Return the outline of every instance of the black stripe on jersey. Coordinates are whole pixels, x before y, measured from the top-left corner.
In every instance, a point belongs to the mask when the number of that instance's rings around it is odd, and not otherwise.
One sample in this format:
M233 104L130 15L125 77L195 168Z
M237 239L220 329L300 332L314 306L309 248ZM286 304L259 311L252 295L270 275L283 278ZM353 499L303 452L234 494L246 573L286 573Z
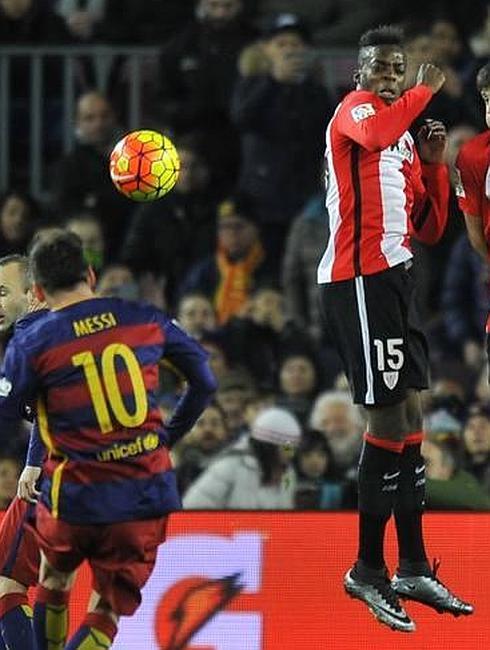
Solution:
M414 227L416 231L419 231L424 225L429 215L432 205L430 198L428 197L424 203L422 210L419 213L412 221Z
M361 243L361 211L362 207L361 200L361 190L359 166L359 162L360 148L358 144L352 144L351 163L351 172L354 195L354 268L355 276L361 276L361 270L360 247Z

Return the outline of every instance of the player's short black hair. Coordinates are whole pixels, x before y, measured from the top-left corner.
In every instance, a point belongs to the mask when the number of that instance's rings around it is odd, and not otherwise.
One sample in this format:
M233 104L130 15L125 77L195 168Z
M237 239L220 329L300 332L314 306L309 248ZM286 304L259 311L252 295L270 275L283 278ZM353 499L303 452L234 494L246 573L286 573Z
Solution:
M394 25L381 25L373 29L369 29L361 35L359 42L359 48L387 45L393 45L403 47L404 43L404 33L402 28Z
M476 83L478 91L481 92L482 90L490 88L490 63L488 63L479 70L477 74Z
M85 259L81 240L76 234L65 230L59 229L34 240L29 255L30 271L34 282L39 285L48 293L54 293L60 290L67 290L73 288L80 282L85 280L88 269Z

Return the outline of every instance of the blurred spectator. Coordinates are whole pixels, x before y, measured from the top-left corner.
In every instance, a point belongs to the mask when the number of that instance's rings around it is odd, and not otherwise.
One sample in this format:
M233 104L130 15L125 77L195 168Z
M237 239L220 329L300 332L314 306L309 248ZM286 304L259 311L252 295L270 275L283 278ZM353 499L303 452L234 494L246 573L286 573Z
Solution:
M245 45L255 38L256 32L245 20L242 13L242 0L199 0L195 20L162 49L160 79L160 112L158 118L178 132L200 129L206 132L206 140L212 166L221 181L227 185L234 183L238 159L238 138L229 121L229 104L237 73L238 54Z
M270 61L270 74L241 77L235 90L232 108L232 116L241 133L242 147L242 164L238 186L256 199L264 240L271 255L281 255L288 226L308 198L317 191L319 170L324 148L324 131L334 107L326 89L311 79L313 57L309 45L309 31L296 15L280 14L272 19L266 30L264 50Z
M333 455L328 442L323 434L313 430L304 432L295 457L295 467L298 482L295 497L295 506L299 509L318 509L323 510L340 509L343 505L343 492L342 485L337 479Z
M50 0L0 0L0 44L24 47L48 45L65 45L71 43L71 38L63 20L53 11ZM9 108L8 115L11 136L14 146L10 146L10 181L19 185L27 186L29 182L30 159L29 154L32 146L31 117L29 107L32 88L31 82L32 74L31 58L27 56L16 56L9 59L10 87L8 92ZM43 125L43 137L41 145L41 156L50 163L61 148L61 126L63 113L62 98L62 64L60 58L51 56L41 59L42 65L40 80L42 84L42 102L40 119Z
M375 3L361 3L357 0L328 0L328 3L322 3L325 12L328 6L328 11L322 23L316 31L315 36L316 42L324 47L341 46L347 45L352 46L357 45L360 34L376 25L396 22L400 12L400 3L396 0L385 0Z
M226 352L219 336L216 336L208 332L201 338L200 342L201 346L205 349L209 356L209 363L213 373L219 382L225 377L230 370L230 366L227 357Z
M182 295L177 307L177 319L184 330L190 335L200 340L205 333L214 330L216 326L216 315L211 301L202 293L195 292Z
M320 341L322 328L318 299L317 268L329 236L328 214L325 205L324 191L312 197L304 207L299 216L294 219L288 234L282 264L282 272L281 277L286 305L286 312L289 318L301 329L307 329L312 337L316 340Z
M463 431L464 457L464 466L465 470L474 476L490 496L490 407L480 404L474 404L469 410L468 418Z
M228 428L230 432L230 438L235 439L240 436L247 427L245 416L245 408L247 403L255 396L256 388L252 378L244 371L240 369L230 370L219 379L216 400L219 405L225 414Z
M82 242L85 258L96 272L100 271L104 267L105 259L106 244L102 224L95 214L85 211L81 211L78 213L74 214L66 220L65 225L66 229L76 234Z
M218 210L218 230L216 252L191 267L180 287L180 295L192 291L200 291L213 300L219 324L223 324L244 309L254 286L275 278L275 262L266 256L255 220L254 207L249 198L244 195L234 195L220 204Z
M313 358L307 351L296 350L285 354L282 360L279 370L279 396L277 402L278 406L285 408L294 414L303 426L306 426L312 401L318 390L320 382L319 371Z
M63 19L54 12L50 0L0 0L0 43L5 44L25 45L30 44L50 44L70 42L69 33L65 26Z
M456 71L453 67L453 58L446 46L447 40L444 34L445 28L454 29L454 25L448 21L444 21L441 32L435 39L429 27L416 25L407 26L406 31L407 73L405 79L406 88L414 85L418 67L424 63L435 63L443 69L446 76L446 81L440 92L434 95L426 109L415 124L419 124L426 118L441 120L448 129L460 123L478 124L478 115L472 101L468 102L463 92L463 84ZM454 46L459 53L462 47L459 35ZM432 27L439 34L439 26L435 22Z
M117 132L115 115L112 106L104 95L98 92L92 91L81 96L77 102L76 123L76 134L77 142L72 152L62 159L54 175L54 183L52 190L55 196L56 206L63 216L82 209L86 209L96 212L103 226L107 245L107 259L113 259L120 247L129 216L133 208L131 201L119 194L113 185L108 170L108 156L115 141Z
M349 394L341 391L327 391L320 394L314 401L310 417L310 427L323 433L328 441L332 450L335 463L342 475L352 476L356 471L362 444L363 421L359 410L353 403Z
M286 510L293 508L296 483L292 460L295 448L300 443L301 431L299 423L287 410L271 408L261 412L253 423L250 435L241 439L231 447L201 475L184 496L183 503L185 509L231 509Z
M438 440L433 433L434 438L423 440L422 451L426 466L426 505L428 509L445 510L490 510L490 497L474 477L466 471L459 469L453 448L453 444L444 439Z
M25 253L26 248L33 234L35 226L41 215L39 207L36 201L26 193L15 190L10 190L0 197L0 256L3 256L15 253Z
M97 295L103 297L118 297L127 300L139 300L140 294L138 284L131 270L127 266L115 264L104 268L98 279L97 288Z
M185 493L188 488L211 463L227 443L229 435L224 414L220 407L216 404L210 404L201 415L191 430L177 447L172 450L172 456L177 455L176 470L178 484L181 494Z
M176 141L181 163L180 173L175 189L161 200L141 206L133 217L121 254L123 260L137 273L150 272L153 276L164 279L166 298L169 305L174 306L176 287L183 274L194 264L208 254L212 248L216 238L216 206L210 179L210 171L197 136L189 135Z
M490 278L488 268L480 257L473 249L464 233L454 245L448 261L441 300L446 334L450 344L456 353L460 352L466 364L476 370L480 370L483 360L483 350L482 345L490 292Z
M483 24L472 36L470 39L470 44L472 52L478 59L482 59L490 57L490 2L487 2L486 15Z
M17 483L21 470L21 464L17 459L4 453L0 452L0 511L6 510L16 495L17 491Z
M27 278L27 260L20 256L14 255L0 258L0 336L7 338L16 320L25 314L28 310L29 305L28 296L29 284Z
M83 43L94 41L99 34L99 28L101 23L105 16L105 12L107 0L57 0L56 5L56 11L64 20L67 28L71 35L74 39Z
M260 388L271 388L277 385L277 381L281 359L287 350L301 345L312 348L312 343L308 336L292 323L286 321L283 295L276 287L265 285L257 288L252 294L243 312L232 318L219 330L223 338L231 364L245 367L252 374Z
M176 31L193 18L193 2L178 0L144 0L144 2L135 2L135 0L105 0L105 19L101 27L102 37L107 41L113 43L120 43L150 45L160 45L175 35Z

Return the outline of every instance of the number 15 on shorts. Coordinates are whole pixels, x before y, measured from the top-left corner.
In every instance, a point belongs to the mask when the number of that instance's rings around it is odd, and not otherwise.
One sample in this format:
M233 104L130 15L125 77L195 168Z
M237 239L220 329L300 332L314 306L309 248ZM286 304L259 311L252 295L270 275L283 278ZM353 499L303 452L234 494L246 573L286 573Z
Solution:
M397 385L399 378L399 372L403 366L405 359L403 349L402 349L404 342L403 338L389 338L385 340L377 338L373 340L376 352L376 356L377 370L381 373L385 384L389 390L393 390Z

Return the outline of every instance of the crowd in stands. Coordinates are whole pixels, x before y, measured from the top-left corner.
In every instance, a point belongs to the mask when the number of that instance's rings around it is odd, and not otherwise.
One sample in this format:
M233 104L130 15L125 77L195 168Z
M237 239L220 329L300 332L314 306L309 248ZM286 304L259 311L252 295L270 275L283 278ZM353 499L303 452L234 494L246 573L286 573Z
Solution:
M362 411L353 405L340 363L322 329L317 300L316 268L329 236L322 186L322 159L325 127L347 87L328 88L320 51L333 47L354 48L363 29L393 20L406 26L408 61L407 84L412 84L419 64L429 60L443 68L447 83L422 116L442 120L449 131L447 161L454 179L454 162L460 145L485 128L483 106L475 90L475 73L490 57L490 3L474 0L471 9L448 0L370 3L351 0L77 0L0 0L0 55L2 45L97 44L154 45L161 53L145 75L144 124L169 134L179 150L182 168L175 190L157 202L139 205L117 194L108 175L108 153L127 127L127 104L122 99L129 72L124 60L115 60L111 86L106 94L95 88L90 62L79 56L73 150L61 158L45 150L50 169L48 194L32 197L26 191L28 68L22 57L14 62L10 76L13 107L9 128L21 144L10 151L16 165L11 188L0 197L0 256L25 252L35 232L61 225L77 233L97 274L99 294L149 301L170 313L205 347L220 385L215 400L172 452L185 508L306 509L331 510L356 507L356 471L365 423ZM435 248L414 243L418 299L429 339L432 367L432 389L425 394L425 439L423 451L427 467L427 508L434 509L490 510L490 392L484 346L485 322L490 301L490 269L472 249L453 194L447 231ZM0 435L0 510L12 499L24 455L27 431L23 425L14 441ZM62 110L58 80L61 70L54 57L45 70L44 127L56 141L56 121ZM166 368L161 375L160 407L165 416L171 412L183 388L178 377Z

